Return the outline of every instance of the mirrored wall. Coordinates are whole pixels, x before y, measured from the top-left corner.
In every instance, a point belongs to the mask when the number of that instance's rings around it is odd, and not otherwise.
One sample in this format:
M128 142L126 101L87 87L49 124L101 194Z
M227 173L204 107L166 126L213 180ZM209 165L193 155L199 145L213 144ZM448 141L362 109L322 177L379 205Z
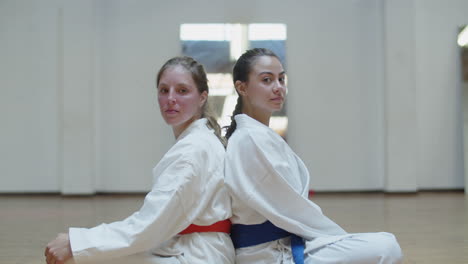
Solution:
M465 192L468 192L468 26L464 26L460 28L457 40L457 43L460 48L461 73L462 81L462 97L463 115L464 153L465 179Z
M286 58L285 54L286 36L286 25L282 24L182 24L180 28L180 37L183 55L191 56L204 65L209 79L210 95L211 106L216 115L221 126L226 126L230 124L230 119L237 100L237 95L233 86L232 73L232 69L236 61L247 49L256 48L268 48L277 54L286 70ZM270 127L278 133L284 138L286 138L287 126L288 120L286 114L285 106L281 112L274 113L270 121Z

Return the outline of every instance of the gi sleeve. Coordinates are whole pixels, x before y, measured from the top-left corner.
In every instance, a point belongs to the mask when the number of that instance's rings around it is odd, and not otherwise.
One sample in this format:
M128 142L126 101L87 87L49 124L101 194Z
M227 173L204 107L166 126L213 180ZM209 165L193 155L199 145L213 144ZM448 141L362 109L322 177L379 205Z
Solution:
M182 155L160 171L161 175L155 175L156 180L152 189L146 196L140 209L126 219L108 224L101 224L93 228L69 228L69 235L74 258L77 263L87 260L95 261L123 256L145 251L160 245L165 241L173 237L190 225L203 205L197 204L197 200L202 194L200 171L191 159L186 159L186 155Z
M227 185L233 195L266 218L276 226L310 240L316 237L327 235L336 235L347 234L344 230L324 215L319 207L307 198L302 196L288 181L292 177L299 177L299 175L287 175L299 170L294 170L290 167L298 164L293 162L291 152L278 144L278 140L265 132L255 136L250 133L245 133L234 145L232 149L227 151L226 160L226 177Z

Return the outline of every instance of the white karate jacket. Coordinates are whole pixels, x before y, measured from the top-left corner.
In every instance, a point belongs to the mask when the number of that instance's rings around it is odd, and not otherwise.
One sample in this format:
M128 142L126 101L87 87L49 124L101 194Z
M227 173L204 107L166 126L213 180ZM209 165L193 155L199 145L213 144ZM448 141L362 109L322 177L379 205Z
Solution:
M107 224L102 224L92 228L70 228L69 233L74 259L76 263L87 261L97 262L130 255L147 251L151 252L150 256L155 258L156 263L158 258L176 257L182 263L234 263L234 250L229 235L224 233L195 233L184 235L177 235L191 224L202 225L210 225L216 222L229 218L231 214L230 198L224 186L224 165L225 149L213 132L206 125L207 119L199 119L191 124L178 138L175 144L163 157L153 170L154 184L151 191L146 195L143 205L139 210L124 220Z
M320 207L308 199L309 187L309 173L303 162L280 136L270 128L245 114L240 114L235 116L237 128L229 140L226 153L225 166L225 181L232 198L232 223L249 225L262 223L268 220L278 227L300 236L306 239L306 253L325 245L340 240L348 235L343 229L324 215ZM236 263L292 263L289 239L281 239L274 241L236 250Z

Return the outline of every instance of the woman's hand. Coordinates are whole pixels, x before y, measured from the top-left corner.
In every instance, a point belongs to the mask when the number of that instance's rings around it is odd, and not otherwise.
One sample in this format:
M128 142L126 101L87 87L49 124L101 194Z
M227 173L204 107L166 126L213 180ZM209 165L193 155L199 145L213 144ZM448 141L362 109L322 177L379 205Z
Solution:
M68 233L60 233L55 239L48 243L45 252L46 260L47 264L64 264L68 260L73 257L70 244L69 237Z

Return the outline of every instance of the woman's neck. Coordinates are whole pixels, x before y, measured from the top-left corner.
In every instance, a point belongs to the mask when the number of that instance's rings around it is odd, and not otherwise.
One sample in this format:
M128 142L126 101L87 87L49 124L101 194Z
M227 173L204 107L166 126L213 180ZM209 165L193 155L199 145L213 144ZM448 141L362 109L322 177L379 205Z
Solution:
M244 107L243 111L241 112L260 122L267 126L269 126L270 116L271 118L271 113L267 113L259 111L253 111L253 109L249 109L249 107Z
M186 121L186 122L179 125L176 125L172 126L173 132L174 135L177 140L179 137L192 123L201 118L200 115L196 115L198 116L194 116L190 119Z

